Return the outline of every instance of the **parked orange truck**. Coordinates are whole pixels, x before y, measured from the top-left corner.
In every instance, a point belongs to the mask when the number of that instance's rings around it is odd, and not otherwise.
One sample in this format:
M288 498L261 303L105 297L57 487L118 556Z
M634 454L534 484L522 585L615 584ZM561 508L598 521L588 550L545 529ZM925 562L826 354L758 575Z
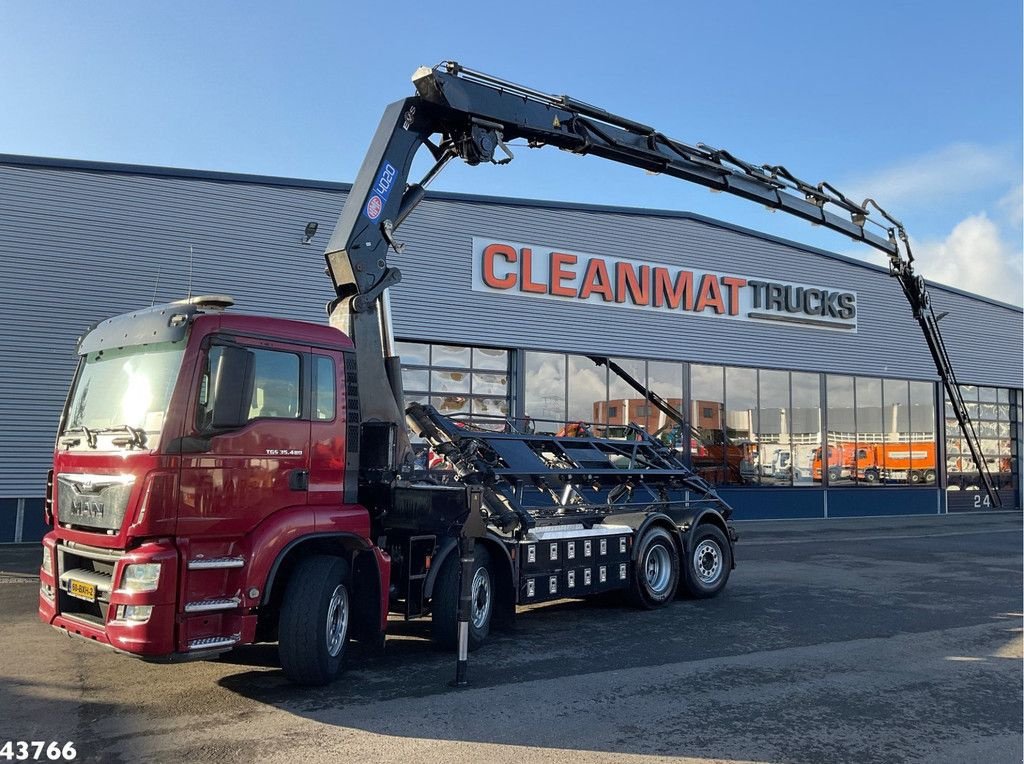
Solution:
M868 483L876 483L882 480L915 484L936 482L936 447L934 442L909 443L905 442L889 443L846 443L830 445L828 452L828 472L830 480L853 477ZM817 449L814 454L812 469L814 481L820 481L822 476L821 449Z

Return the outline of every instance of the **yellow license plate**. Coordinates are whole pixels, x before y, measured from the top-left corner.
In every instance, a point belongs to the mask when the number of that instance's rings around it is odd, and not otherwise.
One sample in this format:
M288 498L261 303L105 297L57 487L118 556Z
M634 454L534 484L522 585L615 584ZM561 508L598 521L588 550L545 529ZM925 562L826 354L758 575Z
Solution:
M94 602L96 598L96 585L75 580L69 580L68 592L70 595L90 602Z

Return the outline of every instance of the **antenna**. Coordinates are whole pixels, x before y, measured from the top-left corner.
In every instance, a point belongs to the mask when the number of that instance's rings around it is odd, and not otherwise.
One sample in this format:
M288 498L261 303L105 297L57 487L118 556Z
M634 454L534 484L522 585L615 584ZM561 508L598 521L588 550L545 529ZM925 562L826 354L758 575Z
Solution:
M158 266L158 271L155 282L152 299L151 300L151 308L155 303L159 286L162 269L162 262Z
M189 271L188 288L187 299L191 299L192 286L193 276L193 266L194 260L193 245L189 244L189 252L190 256L189 263Z

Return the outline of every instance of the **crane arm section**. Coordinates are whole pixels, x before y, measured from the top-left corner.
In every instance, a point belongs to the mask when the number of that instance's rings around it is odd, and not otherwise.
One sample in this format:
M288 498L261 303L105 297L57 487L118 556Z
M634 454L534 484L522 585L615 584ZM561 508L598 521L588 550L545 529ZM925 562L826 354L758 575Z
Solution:
M417 95L388 106L324 255L338 296L331 306L332 323L349 332L356 346L360 385L387 386L394 395L363 396L383 399L360 401L363 422L378 421L395 425L392 467L408 460L408 445L401 425L403 404L399 369L391 345L385 290L400 280L400 273L386 261L390 249L403 250L395 231L425 194L425 188L450 159L459 158L470 164L509 162L513 157L507 143L523 139L530 148L551 146L578 154L590 154L741 197L830 229L884 252L923 333L940 377L992 501L999 504L931 305L925 281L915 274L908 236L902 224L869 198L859 204L828 183L806 183L781 165L752 164L702 142L694 145L671 139L654 128L566 96L551 95L471 70L451 61L419 70L412 76ZM418 150L426 144L436 162L422 182L409 183L410 168Z

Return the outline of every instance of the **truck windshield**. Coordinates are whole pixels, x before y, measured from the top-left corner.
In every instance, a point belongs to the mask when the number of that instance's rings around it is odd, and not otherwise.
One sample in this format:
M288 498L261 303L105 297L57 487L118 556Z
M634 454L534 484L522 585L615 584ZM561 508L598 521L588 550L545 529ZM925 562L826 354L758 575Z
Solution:
M182 360L185 342L179 341L101 351L86 355L71 400L63 432L84 431L99 432L133 427L150 435L159 433Z

